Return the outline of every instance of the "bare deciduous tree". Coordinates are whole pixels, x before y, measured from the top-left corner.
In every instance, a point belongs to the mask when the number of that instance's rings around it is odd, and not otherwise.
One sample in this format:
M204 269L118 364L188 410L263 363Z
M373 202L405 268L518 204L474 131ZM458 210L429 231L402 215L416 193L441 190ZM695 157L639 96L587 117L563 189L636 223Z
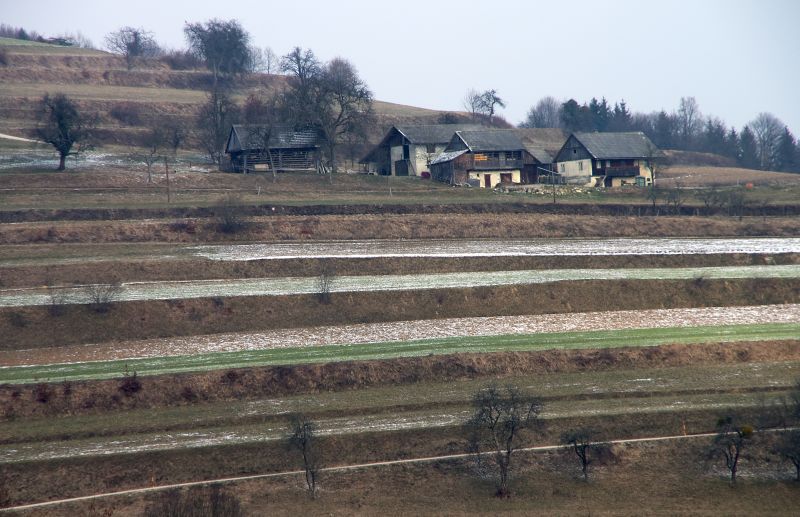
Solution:
M230 77L248 72L252 61L250 53L251 47L249 46L250 36L237 20L225 20L213 19L203 23L187 23L184 27L184 33L190 49L198 58L205 62L208 69L212 72L215 90L220 77Z
M86 286L85 290L87 301L91 310L101 314L107 313L110 309L112 304L119 296L122 292L123 288L120 282L115 282L108 284L94 284Z
M320 303L327 304L331 302L331 294L336 275L334 269L327 264L323 264L320 273L316 279L316 287L315 289L317 298Z
M754 133L759 167L763 170L777 169L777 151L783 131L784 124L776 117L770 113L766 113L762 112L748 125Z
M593 438L594 432L586 428L579 428L564 433L561 438L562 443L566 444L568 449L577 457L580 463L584 481L588 482L589 478L589 467L597 458L601 454L608 449L607 444L596 442Z
M316 497L318 488L319 474L322 464L321 455L316 438L316 424L305 415L301 413L296 413L290 416L288 444L290 448L297 451L301 454L307 489L312 498Z
M698 133L702 128L703 121L701 112L698 103L694 97L681 97L679 107L676 116L678 135L684 148L687 149L691 148Z
M154 38L152 33L142 28L136 28L128 26L119 29L106 35L105 40L106 47L112 52L124 56L128 70L132 69L139 60L156 57L159 53L160 49Z
M198 140L211 160L220 165L224 152L223 148L231 127L236 121L239 115L239 109L226 90L220 87L215 87L209 93L206 103L201 107L198 115L195 133Z
M538 399L522 392L514 386L508 386L504 390L493 384L475 394L473 401L474 414L466 424L468 435L469 449L473 454L479 474L493 477L496 485L496 496L501 497L509 496L509 478L513 453L521 447L528 431L537 424L542 405ZM485 461L485 454L491 458L490 462Z
M781 434L773 446L772 451L783 459L791 462L794 466L796 470L796 481L800 482L800 430L795 429L786 431Z
M708 451L708 458L712 459L720 457L724 459L726 467L730 473L731 484L735 485L739 461L742 453L752 438L754 431L752 426L740 424L732 415L727 415L718 419L717 426L717 432Z
M556 128L560 127L560 121L561 103L551 96L547 96L539 100L535 106L531 107L527 114L526 119L520 125L520 127L527 128Z
M481 103L481 95L476 89L470 89L466 92L462 102L464 108L471 116L474 121L476 121L480 113Z

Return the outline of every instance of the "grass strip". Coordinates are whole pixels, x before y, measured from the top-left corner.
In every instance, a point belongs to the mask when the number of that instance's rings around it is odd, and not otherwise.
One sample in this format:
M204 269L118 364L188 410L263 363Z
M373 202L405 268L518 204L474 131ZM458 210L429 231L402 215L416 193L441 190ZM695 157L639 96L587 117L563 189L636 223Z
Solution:
M763 341L797 339L800 335L800 323L780 324L734 325L552 333L457 337L411 341L284 348L107 361L29 366L0 367L0 383L20 384L64 380L93 380L120 377L124 370L135 371L139 375L156 375L249 367L385 359L445 354L529 351L556 349L594 349L624 347L641 347L675 343L686 344L743 341Z

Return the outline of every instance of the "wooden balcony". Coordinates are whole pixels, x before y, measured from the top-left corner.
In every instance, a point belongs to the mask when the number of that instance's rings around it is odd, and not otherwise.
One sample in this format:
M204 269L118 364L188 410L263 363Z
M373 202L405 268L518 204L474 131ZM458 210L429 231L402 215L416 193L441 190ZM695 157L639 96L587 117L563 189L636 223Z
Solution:
M600 175L604 175L608 177L634 177L640 175L640 168L636 166L622 166L618 167L607 167L598 171Z

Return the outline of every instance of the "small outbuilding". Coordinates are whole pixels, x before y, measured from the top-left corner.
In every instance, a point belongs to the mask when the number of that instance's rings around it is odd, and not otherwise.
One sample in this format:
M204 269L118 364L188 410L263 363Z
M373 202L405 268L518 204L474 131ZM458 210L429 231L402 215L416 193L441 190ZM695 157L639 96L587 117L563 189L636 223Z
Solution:
M318 130L311 128L296 128L290 125L264 125L251 124L247 125L233 125L226 143L225 152L229 156L231 171L236 172L263 172L272 171L273 167L278 172L305 171L320 171L321 161L321 136Z
M555 157L557 172L566 183L594 186L617 187L626 185L647 186L653 183L653 161L663 156L661 152L643 132L602 133L598 132L579 132L571 134Z

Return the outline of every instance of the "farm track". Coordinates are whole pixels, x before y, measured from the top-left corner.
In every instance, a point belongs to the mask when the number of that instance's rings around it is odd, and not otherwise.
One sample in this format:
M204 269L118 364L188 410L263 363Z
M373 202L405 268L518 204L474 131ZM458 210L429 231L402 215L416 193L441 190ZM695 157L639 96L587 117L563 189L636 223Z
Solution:
M338 276L329 278L325 288L328 293L339 293L469 288L593 280L670 280L757 279L800 279L800 265L781 265L777 266L743 266L688 268L664 268L500 271L405 275L390 275ZM190 299L194 298L295 295L320 293L319 277L305 278L282 278L202 280L174 282L137 282L123 283L110 299L117 302ZM48 289L0 289L0 307L47 306L54 304L63 305L92 303L100 285Z
M2 367L162 357L257 350L369 343L382 343L462 337L502 335L508 336L540 333L607 331L611 330L779 323L800 323L800 304L624 311L442 319L286 329L279 329L267 332L205 335L59 347L32 350L16 350L0 351L0 377L2 377Z

